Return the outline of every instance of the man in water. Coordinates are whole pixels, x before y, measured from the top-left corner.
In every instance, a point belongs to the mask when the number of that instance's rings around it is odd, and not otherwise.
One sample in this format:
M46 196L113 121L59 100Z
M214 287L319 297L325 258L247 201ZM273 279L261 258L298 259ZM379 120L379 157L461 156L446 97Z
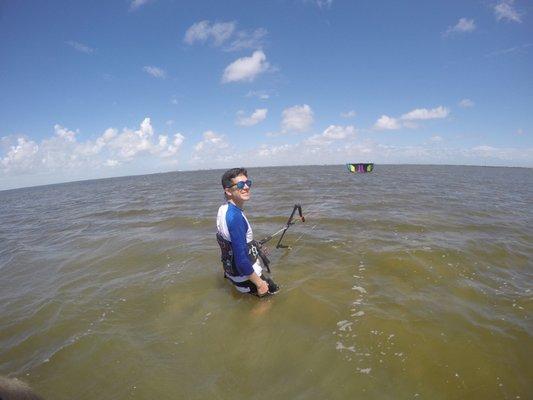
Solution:
M244 203L250 199L250 192L252 181L248 179L248 174L245 168L233 168L223 174L221 181L227 203L219 207L217 218L217 240L220 246L222 254L221 258L224 269L224 275L235 287L239 292L254 294L260 296L276 292L279 288L271 279L263 275L260 259L262 255L260 244L253 240L253 233L250 225L243 212Z

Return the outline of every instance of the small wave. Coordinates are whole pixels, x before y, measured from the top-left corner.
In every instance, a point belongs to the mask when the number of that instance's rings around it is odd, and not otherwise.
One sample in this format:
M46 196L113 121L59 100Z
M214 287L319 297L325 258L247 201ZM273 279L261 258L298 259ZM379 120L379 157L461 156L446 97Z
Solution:
M114 219L124 219L149 215L153 213L153 210L149 209L127 209L125 210L108 210L98 211L86 214L79 216L79 219L89 219L93 222L95 218L106 219L104 220Z

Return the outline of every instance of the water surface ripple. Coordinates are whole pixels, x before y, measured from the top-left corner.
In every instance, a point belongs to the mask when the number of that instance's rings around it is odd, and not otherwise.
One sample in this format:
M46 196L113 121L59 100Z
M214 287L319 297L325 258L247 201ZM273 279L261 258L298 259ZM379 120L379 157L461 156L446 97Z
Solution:
M219 183L222 171L183 172L80 182L0 192L0 374L22 378L49 399L209 398L232 399L349 399L533 399L532 295L533 269L533 173L532 169L446 166L377 166L373 174L348 174L343 166L317 166L249 169L254 185L246 211L258 239L281 228L296 201L302 204L308 222L292 227L284 239L293 249L271 251L274 276L283 289L277 296L261 300L236 294L222 277L214 231L217 208L223 201Z

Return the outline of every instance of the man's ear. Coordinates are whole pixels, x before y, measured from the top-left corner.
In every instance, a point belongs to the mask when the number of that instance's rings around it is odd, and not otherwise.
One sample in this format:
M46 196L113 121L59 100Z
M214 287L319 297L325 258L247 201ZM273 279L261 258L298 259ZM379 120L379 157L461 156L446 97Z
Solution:
M229 188L225 188L224 190L226 198L229 199L231 196L231 190Z

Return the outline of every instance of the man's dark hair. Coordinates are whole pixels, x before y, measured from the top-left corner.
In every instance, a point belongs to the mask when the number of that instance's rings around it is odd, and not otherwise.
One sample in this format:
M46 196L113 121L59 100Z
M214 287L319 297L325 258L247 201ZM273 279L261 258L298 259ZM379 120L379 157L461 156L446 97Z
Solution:
M224 188L228 188L233 184L232 179L240 175L244 175L248 178L248 174L246 169L244 168L234 168L227 170L223 175L221 181L223 189Z

